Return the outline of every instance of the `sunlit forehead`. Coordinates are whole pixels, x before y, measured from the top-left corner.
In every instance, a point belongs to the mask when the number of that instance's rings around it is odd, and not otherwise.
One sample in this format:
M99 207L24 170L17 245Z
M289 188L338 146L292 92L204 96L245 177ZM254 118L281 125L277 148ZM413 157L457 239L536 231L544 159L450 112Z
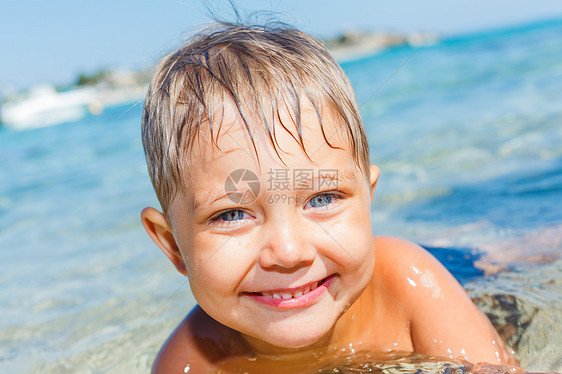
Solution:
M303 154L313 162L315 153L325 147L339 149L351 150L343 119L339 118L330 108L320 107L305 97L301 97L297 110L286 102L279 105L269 102L254 103L250 100L236 103L232 98L224 95L215 99L212 106L214 110L209 119L205 120L199 135L201 139L198 144L208 148L215 157L220 157L219 153L229 153L239 151L244 151L254 156L259 165L260 152L270 156L275 155L284 166L284 156L294 156Z

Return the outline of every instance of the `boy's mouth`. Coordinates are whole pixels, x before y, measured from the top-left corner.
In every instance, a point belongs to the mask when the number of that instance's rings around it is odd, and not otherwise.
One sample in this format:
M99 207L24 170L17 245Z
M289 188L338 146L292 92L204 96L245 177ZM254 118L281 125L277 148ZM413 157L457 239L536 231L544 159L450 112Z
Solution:
M252 292L246 294L252 295L269 297L275 299L286 299L297 298L302 296L314 290L320 286L333 276L333 275L317 281L312 282L300 287L287 289L280 289L258 292Z

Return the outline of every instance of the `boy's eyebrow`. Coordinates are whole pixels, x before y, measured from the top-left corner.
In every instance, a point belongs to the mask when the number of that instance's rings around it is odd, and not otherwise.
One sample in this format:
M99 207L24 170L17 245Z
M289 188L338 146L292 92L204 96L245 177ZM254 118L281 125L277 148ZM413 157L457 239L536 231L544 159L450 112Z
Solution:
M317 175L312 176L308 179L313 183L314 186L321 187L320 183L323 183L327 186L331 186L335 183L348 183L357 181L356 175L348 170L332 169L321 169L317 171Z
M349 171L350 170L328 169L320 170L318 175L312 177L311 180L318 180L327 179L331 181L346 182L351 182L356 181L356 174Z
M214 191L209 193L199 199L196 197L193 198L192 203L192 209L195 210L199 208L204 205L210 205L231 195L241 191L230 191L228 192L217 190Z

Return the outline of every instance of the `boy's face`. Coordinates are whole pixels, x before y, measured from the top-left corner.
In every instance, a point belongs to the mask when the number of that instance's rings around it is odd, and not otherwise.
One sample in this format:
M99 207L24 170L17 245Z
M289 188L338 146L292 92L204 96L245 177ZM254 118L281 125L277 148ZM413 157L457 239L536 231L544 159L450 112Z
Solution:
M365 289L374 269L375 253L370 220L370 203L378 172L375 166L371 168L370 182L356 166L347 142L339 134L338 127L343 125L329 117L323 118L324 131L331 144L342 149L331 148L324 140L316 113L310 102L304 101L302 118L302 136L311 161L293 137L299 137L288 113L281 113L281 119L292 135L277 122L275 132L282 160L276 154L263 129L253 131L259 159L259 167L249 136L233 103L226 102L218 149L210 144L208 134L201 134L190 159L190 186L170 204L170 229L185 266L193 294L201 307L215 320L240 332L251 343L266 343L279 347L298 347L312 344L328 336L338 319ZM240 174L232 173L240 169L251 171ZM259 195L252 196L259 184ZM236 191L250 193L241 197Z

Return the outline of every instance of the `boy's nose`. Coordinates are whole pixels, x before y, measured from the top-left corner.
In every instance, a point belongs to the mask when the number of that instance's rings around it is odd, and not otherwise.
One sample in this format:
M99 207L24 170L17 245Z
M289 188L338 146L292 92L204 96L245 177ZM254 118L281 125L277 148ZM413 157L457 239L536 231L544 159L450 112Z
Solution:
M312 263L316 255L316 249L311 241L306 238L310 238L310 234L303 225L299 225L298 222L293 222L279 218L269 223L269 227L264 227L265 233L265 242L260 254L259 263L262 268L292 271Z

